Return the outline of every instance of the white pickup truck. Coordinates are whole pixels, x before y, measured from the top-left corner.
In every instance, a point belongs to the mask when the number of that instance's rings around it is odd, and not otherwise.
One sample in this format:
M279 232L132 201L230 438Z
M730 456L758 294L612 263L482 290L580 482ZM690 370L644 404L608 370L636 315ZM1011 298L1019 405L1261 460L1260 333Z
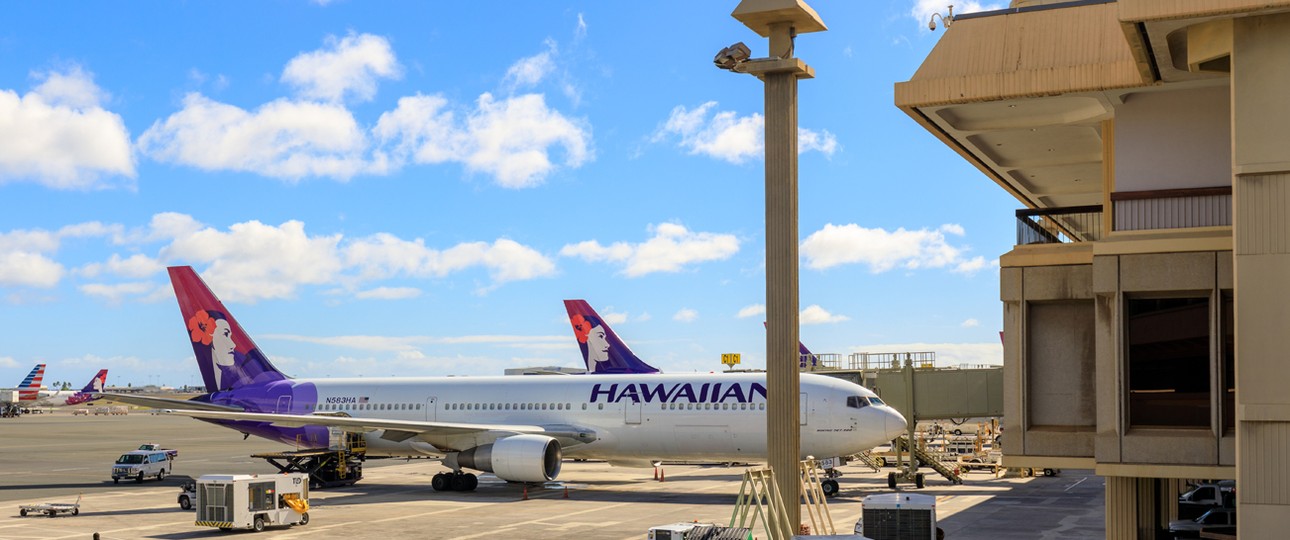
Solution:
M173 460L177 454L176 450L154 449L141 449L122 454L116 461L112 468L111 476L114 483L118 483L123 478L128 479L132 478L141 483L147 477L154 477L161 480L173 470Z

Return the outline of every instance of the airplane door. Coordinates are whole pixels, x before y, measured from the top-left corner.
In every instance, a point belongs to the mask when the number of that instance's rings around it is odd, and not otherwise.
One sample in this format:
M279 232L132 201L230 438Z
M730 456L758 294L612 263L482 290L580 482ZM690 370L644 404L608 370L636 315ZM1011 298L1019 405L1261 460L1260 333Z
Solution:
M292 397L291 395L285 395L279 397L277 403L275 412L282 414L286 414L290 413Z
M641 424L642 408L642 403L639 402L625 403L625 424Z
M425 406L426 409L425 414L426 421L437 421L437 397L432 396L427 399Z
M800 393L799 412L799 417L800 425L808 425L808 413L809 409L808 404L808 394L804 393Z

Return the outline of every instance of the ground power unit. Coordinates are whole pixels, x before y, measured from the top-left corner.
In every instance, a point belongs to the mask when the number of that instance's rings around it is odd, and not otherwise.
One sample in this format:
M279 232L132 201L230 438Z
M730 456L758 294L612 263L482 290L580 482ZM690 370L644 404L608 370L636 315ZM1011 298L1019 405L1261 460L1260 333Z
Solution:
M862 502L862 518L854 531L872 540L900 540L919 539L936 540L936 500L934 496L900 493L889 493L866 496Z
M309 522L308 489L309 475L305 473L286 473L273 475L204 475L197 480L195 488L197 513L195 525L220 528L221 530L246 529L261 531L267 526L282 525L303 525Z

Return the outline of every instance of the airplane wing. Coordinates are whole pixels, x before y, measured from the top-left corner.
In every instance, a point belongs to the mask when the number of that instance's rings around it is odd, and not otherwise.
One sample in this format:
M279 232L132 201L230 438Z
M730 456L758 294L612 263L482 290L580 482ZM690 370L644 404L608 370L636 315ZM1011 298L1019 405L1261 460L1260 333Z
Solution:
M398 420L373 418L357 418L339 414L322 413L303 415L243 412L239 411L166 409L165 413L204 419L263 422L285 427L322 426L339 428L346 431L357 432L383 431L381 438L396 442L403 441L415 437L432 445L442 451L459 451L494 442L498 439L517 434L532 434L545 435L556 439L564 446L589 443L598 439L594 431L567 425L539 425L485 424Z
M243 412L242 408L197 401L130 394L108 393L99 392L94 394L100 397L134 405L159 409L179 409L213 411Z

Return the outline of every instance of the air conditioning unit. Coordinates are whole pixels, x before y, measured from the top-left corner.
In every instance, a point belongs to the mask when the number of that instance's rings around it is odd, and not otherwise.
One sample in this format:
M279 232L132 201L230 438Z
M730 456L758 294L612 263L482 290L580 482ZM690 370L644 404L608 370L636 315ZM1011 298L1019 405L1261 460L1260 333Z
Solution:
M855 527L855 532L873 540L881 540L936 539L936 500L934 496L899 493L868 495L862 502L862 517Z

